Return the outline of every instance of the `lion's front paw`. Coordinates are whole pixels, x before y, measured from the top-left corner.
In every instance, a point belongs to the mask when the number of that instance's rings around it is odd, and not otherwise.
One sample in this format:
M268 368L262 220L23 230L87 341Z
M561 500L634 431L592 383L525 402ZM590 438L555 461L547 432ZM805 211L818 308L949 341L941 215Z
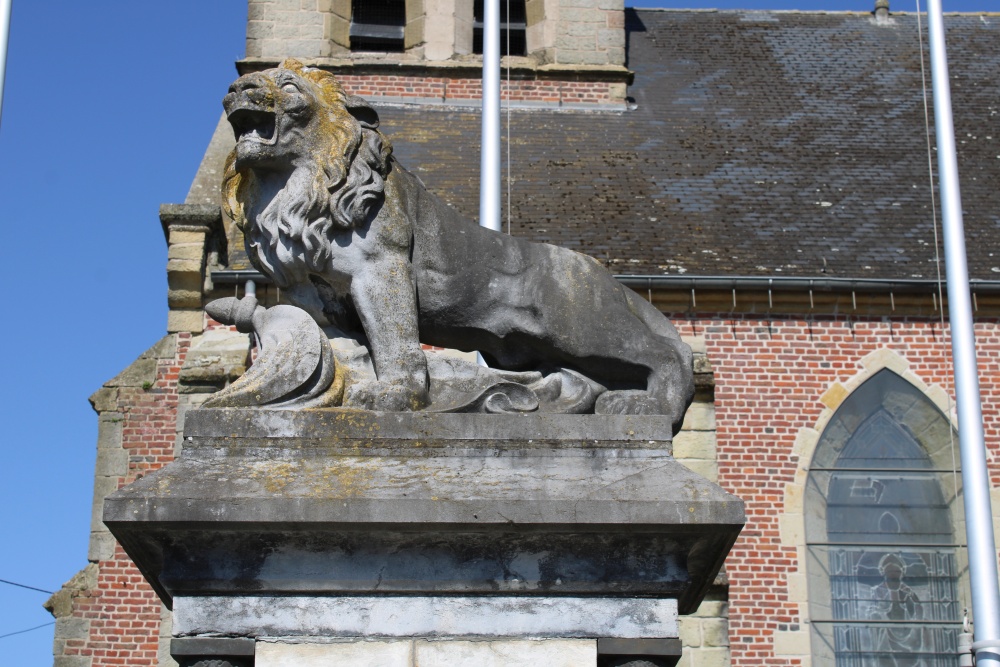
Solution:
M399 384L374 380L366 380L357 383L347 388L343 405L347 407L352 407L378 411L400 412L407 411L416 411L424 407L427 403L426 391L415 390L409 387Z

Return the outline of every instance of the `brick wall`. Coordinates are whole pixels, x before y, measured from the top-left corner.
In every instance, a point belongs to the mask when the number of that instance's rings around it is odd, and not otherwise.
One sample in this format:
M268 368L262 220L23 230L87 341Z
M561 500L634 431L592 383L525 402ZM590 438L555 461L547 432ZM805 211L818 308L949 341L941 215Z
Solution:
M804 592L801 536L788 517L789 498L800 497L809 454L802 446L802 433L813 430L858 375L884 359L928 392L952 395L950 338L936 321L925 319L816 319L761 319L744 315L693 318L682 314L674 319L682 335L694 341L698 353L704 352L702 373L709 365L714 376L714 401L701 395L675 444L677 458L746 500L748 523L726 564L730 597L708 600L697 614L681 624L688 665L708 666L809 665L808 607ZM153 666L172 664L165 651L170 625L161 623L162 606L98 519L104 495L171 461L179 444L178 416L207 395L178 392L178 375L196 337L184 331L166 337L92 397L100 422L94 520L88 566L49 602L57 618L55 667ZM976 326L986 437L994 457L1000 428L1000 328L996 319L981 319ZM992 484L1000 484L1000 475L994 467Z
M800 527L787 520L786 508L790 495L800 498L809 457L802 455L801 434L815 428L837 389L859 374L869 358L889 350L917 381L953 396L949 337L934 320L893 321L832 319L812 321L729 318L678 321L682 333L699 332L705 339L706 352L715 372L715 408L719 484L745 501L749 521L725 565L729 579L729 639L734 667L793 665L809 665L808 609L804 589L803 544ZM995 320L980 320L976 326L986 439L995 457L1000 413L997 379L1000 375L1000 333ZM995 466L991 482L995 487L1000 480Z
M362 75L338 74L338 79L349 93L371 99L387 97L396 98L434 99L446 103L450 101L477 101L481 100L481 78L420 77L385 75ZM625 84L596 81L577 81L513 80L501 82L501 98L515 102L538 102L556 105L561 104L604 104L624 101Z

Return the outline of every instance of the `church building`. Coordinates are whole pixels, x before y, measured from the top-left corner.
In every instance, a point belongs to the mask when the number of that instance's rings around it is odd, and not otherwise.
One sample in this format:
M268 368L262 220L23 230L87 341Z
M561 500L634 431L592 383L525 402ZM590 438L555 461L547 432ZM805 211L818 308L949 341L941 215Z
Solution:
M938 202L925 17L894 11L882 0L869 13L627 9L621 0L512 0L502 3L503 232L568 248L596 258L619 280L668 316L695 353L696 396L672 447L676 461L745 501L747 523L697 611L680 618L680 650L650 657L650 664L689 667L850 667L955 665L964 612L971 607L960 479L954 385ZM262 305L283 304L281 292L250 265L241 232L223 212L220 187L234 132L222 117L184 201L160 206L168 286L164 336L89 397L99 423L89 552L79 554L81 571L46 603L56 618L55 667L159 667L214 664L171 654L171 614L102 521L104 497L172 461L182 452L185 414L244 373L252 358L249 337L206 316L206 302L243 293L252 279ZM483 0L249 0L246 53L233 75L273 68L288 57L335 74L347 92L369 100L398 161L448 204L473 220L478 219ZM984 421L994 507L1000 506L1000 152L1000 13L945 15Z

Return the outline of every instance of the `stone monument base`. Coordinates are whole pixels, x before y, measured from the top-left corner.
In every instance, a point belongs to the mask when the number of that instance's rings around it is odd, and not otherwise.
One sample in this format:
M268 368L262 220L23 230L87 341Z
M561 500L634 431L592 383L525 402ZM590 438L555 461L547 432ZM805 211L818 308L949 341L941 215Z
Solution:
M232 665L412 665L627 664L630 656L647 656L663 664L679 653L677 615L695 610L744 524L743 502L678 464L671 456L669 419L659 417L575 415L490 415L368 412L344 409L305 410L215 409L188 413L182 454L176 461L107 498L105 522L173 613L174 655L183 665L224 659Z

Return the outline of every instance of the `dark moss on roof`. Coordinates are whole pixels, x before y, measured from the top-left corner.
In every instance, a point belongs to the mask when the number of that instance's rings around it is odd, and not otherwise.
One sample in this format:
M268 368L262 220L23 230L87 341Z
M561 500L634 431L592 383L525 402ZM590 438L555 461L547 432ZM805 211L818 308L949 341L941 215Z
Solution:
M513 233L575 249L601 259L617 274L760 275L902 278L935 277L934 246L917 16L895 14L887 25L878 25L870 14L772 12L627 10L628 67L635 71L635 83L628 89L636 109L618 114L514 109L511 124ZM1000 15L950 15L946 22L970 272L974 278L996 279L1000 267ZM479 113L433 108L382 108L383 131L393 140L396 156L434 191L472 218L478 214Z

